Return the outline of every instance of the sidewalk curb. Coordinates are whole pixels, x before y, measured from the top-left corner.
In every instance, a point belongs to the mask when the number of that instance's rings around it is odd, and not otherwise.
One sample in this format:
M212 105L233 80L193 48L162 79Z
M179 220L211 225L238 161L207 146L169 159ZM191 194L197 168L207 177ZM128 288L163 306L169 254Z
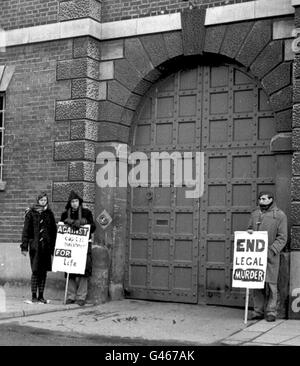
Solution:
M3 312L4 313L0 313L0 321L10 319L24 317L28 316L37 315L54 312L81 309L93 307L98 305L91 304L87 304L84 306L79 306L75 304L73 305L65 305L61 304L63 305L59 305L59 309L58 307L53 308L53 309L49 308L42 310L43 309L39 309L33 310L35 309L29 310L20 310L7 313Z

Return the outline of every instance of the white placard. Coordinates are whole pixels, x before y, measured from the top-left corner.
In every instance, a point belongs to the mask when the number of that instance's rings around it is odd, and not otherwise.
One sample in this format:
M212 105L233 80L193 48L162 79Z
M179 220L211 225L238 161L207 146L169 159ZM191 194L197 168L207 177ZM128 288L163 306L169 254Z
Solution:
M268 235L266 231L255 231L251 235L247 231L236 231L234 234L234 253L233 264L232 287L247 288L264 288L264 284L266 275L268 246Z
M89 237L90 231L90 225L86 225L82 226L77 230L69 226L64 224L62 221L58 223L57 235L53 259L52 266L52 271L55 272L59 272L59 271L68 273L85 274L86 261L88 246Z

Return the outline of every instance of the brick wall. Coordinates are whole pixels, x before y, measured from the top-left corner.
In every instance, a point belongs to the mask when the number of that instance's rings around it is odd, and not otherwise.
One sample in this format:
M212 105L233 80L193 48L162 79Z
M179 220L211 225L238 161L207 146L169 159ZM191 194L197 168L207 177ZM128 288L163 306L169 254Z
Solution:
M65 7L72 7L72 3L77 4L73 1L51 0L1 0L0 13L0 27L6 30L11 29L33 26L44 24L53 23L58 21L67 20L66 15L76 18L80 15L74 15L79 8L69 10ZM226 5L245 2L253 0L194 0L190 1L176 0L102 0L102 22L108 22L146 16L153 16L157 15L178 12L188 7L192 2L196 7L203 6L208 7ZM95 7L96 12L97 2L93 2L89 3L91 7ZM99 20L99 17L92 14L92 18ZM62 3L61 11L59 6L60 2Z
M9 29L20 28L50 23L57 22L58 16L58 8L59 0L1 0L0 9L0 26L4 29L8 30Z
M253 0L224 0L220 1L216 0L194 0L190 1L176 0L102 0L102 22L108 22L139 17L150 16L178 12L188 7L191 2L197 7L202 6L209 7L233 4L238 3L247 2Z
M55 99L70 99L70 81L56 81L56 73L57 61L72 58L72 40L54 42L23 47L16 47L10 48L0 56L0 65L4 64L15 65L16 69L6 94L5 143L3 180L7 182L5 191L0 192L0 243L11 242L20 242L24 215L24 209L34 202L38 192L44 190L48 192L51 199L52 189L52 181L62 181L67 179L68 168L66 163L54 161L54 141L69 139L69 121L55 122ZM63 204L52 204L57 220L62 211Z

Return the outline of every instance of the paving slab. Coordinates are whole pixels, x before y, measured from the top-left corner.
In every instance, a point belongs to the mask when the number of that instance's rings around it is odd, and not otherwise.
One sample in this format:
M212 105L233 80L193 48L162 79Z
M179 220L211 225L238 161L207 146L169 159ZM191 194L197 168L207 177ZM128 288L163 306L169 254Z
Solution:
M100 305L85 308L85 307L63 311L50 312L37 315L31 315L15 318L13 321L23 325L56 331L79 332L83 334L119 337L126 337L143 339L173 341L196 345L213 345L220 342L235 333L244 329L243 316L243 310L234 308L173 303L166 303L135 300L110 301ZM0 322L10 322L11 318Z

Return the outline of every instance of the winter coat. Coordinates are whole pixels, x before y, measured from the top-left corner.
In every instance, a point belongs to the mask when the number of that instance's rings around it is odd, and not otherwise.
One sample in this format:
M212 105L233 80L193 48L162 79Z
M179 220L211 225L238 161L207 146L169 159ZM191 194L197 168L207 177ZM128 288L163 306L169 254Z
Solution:
M25 216L24 225L22 235L22 243L20 247L22 251L29 251L30 260L32 272L37 273L51 271L51 264L52 266L51 256L54 252L57 230L54 214L48 206L46 209L41 212L38 211L34 205L27 212Z
M280 260L280 253L286 244L287 242L287 218L284 212L277 207L275 203L273 203L266 212L262 212L259 208L252 213L249 223L248 228L255 231L268 231L268 256L267 261L266 282L277 284L279 270Z
M91 239L91 234L95 231L96 227L95 223L94 222L92 214L90 210L81 206L78 209L78 210L74 211L67 205L68 209L62 213L61 217L61 221L64 222L68 217L68 212L70 217L73 220L77 220L79 219L79 209L81 208L81 211L82 219L86 219L86 224L90 224L91 225L90 230L90 237ZM87 254L86 267L84 275L78 274L74 274L72 275L70 274L71 277L82 276L91 276L92 274L92 247L91 240L89 240L88 249Z

